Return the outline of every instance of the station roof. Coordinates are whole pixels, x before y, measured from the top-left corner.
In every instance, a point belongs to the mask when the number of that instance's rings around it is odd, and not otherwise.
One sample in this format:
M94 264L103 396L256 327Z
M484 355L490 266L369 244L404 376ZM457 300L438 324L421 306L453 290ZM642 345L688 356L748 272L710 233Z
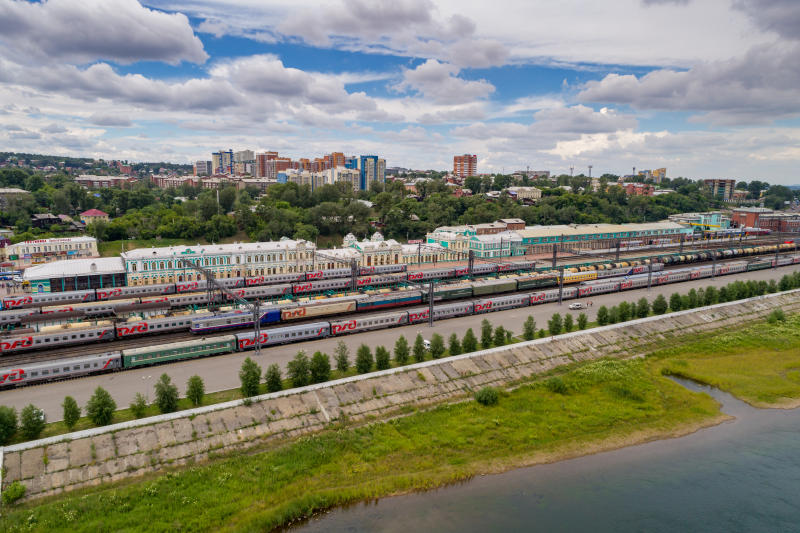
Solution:
M533 226L517 231L522 237L526 239L542 237L552 237L594 234L623 233L649 231L658 231L671 230L676 231L685 230L685 227L674 222L655 222L653 223L631 224L579 224L567 225Z
M216 255L293 250L301 243L305 244L306 250L311 251L314 247L313 243L301 240L282 239L278 241L247 243L238 243L186 246L157 247L136 249L121 253L122 259L129 260L181 256L195 256Z
M42 279L94 275L102 275L107 274L126 273L122 259L118 257L111 257L109 258L91 258L60 260L45 264L33 266L25 269L23 276L23 280L38 280Z

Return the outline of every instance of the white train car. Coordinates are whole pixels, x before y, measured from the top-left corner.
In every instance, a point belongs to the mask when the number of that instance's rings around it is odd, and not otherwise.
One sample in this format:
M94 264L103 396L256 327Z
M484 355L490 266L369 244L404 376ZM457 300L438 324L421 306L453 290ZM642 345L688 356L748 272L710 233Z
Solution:
M498 265L491 263L478 263L473 265L473 275L487 274L497 272L498 270Z
M350 279L346 278L340 278L336 279L324 279L317 281L310 281L294 284L291 291L295 294L304 294L329 291L347 289L350 285Z
M719 265L717 265L716 275L722 275L746 272L747 267L747 263L744 261L738 261Z
M152 285L130 286L106 288L100 288L96 289L96 300L101 301L124 298L129 298L132 296L150 296L171 294L175 293L175 284L156 284Z
M398 274L391 274L375 275L361 276L357 278L357 287L383 286L400 284L406 281L406 276L403 272Z
M455 277L455 268L439 268L437 269L430 269L407 273L407 280L412 282L425 281L439 279L445 279Z
M406 272L407 268L406 264L393 264L391 265L386 265L372 266L360 267L359 272L360 276L379 274L397 273Z
M13 387L43 382L58 379L77 377L99 372L115 370L122 368L121 352L117 351L72 358L65 360L56 360L39 363L27 364L21 364L15 367L4 368L0 369L0 388Z
M327 337L330 330L329 323L325 322L312 323L265 330L260 331L259 344L262 346L267 346ZM254 349L256 344L254 331L244 333L235 334L238 350Z
M22 296L10 296L2 298L2 309L10 309L39 306L47 306L57 304L61 304L90 302L95 300L95 290L86 290L31 294Z
M0 311L0 326L20 324L26 318L39 314L39 310L36 308L23 308L21 309L15 309Z
M340 335L362 331L386 328L406 324L408 323L408 313L405 311L386 313L354 318L346 320L334 320L330 322L330 335Z
M115 332L112 324L98 326L92 326L80 328L67 328L51 331L19 335L0 338L0 354L14 353L32 350L76 344L82 344L104 340L113 340Z
M511 294L513 295L497 296L473 301L474 309L474 314L478 314L488 312L521 307L530 305L530 296L527 294Z
M291 284L282 284L278 285L274 285L254 286L242 288L231 289L231 292L244 299L272 299L286 296L291 294L292 286ZM226 299L231 299L226 296Z
M193 320L202 314L210 314L207 312L184 315L178 315L169 317L155 318L151 318L140 320L117 323L115 327L117 339L119 339L149 334L155 334L164 332L179 331L185 331L189 329Z
M140 304L140 299L134 297L134 299L99 301L92 301L84 303L80 303L48 306L41 308L41 314L58 314L63 313L78 312L82 313L86 316L101 316L113 314L118 307L129 306Z
M458 302L449 304L437 305L434 308L433 320L440 320L473 314L473 302ZM428 306L415 308L408 310L408 323L411 324L419 323L428 321L430 316L430 309Z
M577 297L581 297L612 292L619 290L620 281L602 280L596 281L584 282L579 286L577 288Z
M284 274L276 274L266 275L247 277L244 284L246 287L262 285L281 284L287 284L305 280L305 273L286 273Z
M309 281L331 279L347 277L351 277L352 273L351 268L337 268L333 269L319 270L305 273L304 280Z

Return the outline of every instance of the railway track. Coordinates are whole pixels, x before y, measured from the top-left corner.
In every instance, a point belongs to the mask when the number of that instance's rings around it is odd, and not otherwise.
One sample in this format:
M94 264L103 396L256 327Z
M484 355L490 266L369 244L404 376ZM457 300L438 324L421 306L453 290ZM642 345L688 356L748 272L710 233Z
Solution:
M38 363L54 360L84 355L88 353L100 353L183 341L201 338L209 339L229 335L236 331L244 330L249 328L239 328L235 330L231 330L200 335L193 334L188 331L155 334L129 339L102 341L87 345L71 346L55 349L3 356L0 360L3 367L25 364ZM292 321L291 325L300 325L328 319L332 317L313 317L305 319ZM447 300L447 304L473 300L477 296L470 296L462 298ZM518 290L502 294L507 295L533 292L539 289L529 289ZM686 268L686 265L675 265L664 269L661 273ZM743 258L733 258L725 261L717 261L717 265L741 261ZM605 278L611 280L622 276ZM748 256L755 259L761 256ZM368 311L364 314L375 313L372 311ZM415 307L420 307L427 304L420 304ZM279 323L270 326L278 327ZM565 286L571 286L579 284L570 284Z

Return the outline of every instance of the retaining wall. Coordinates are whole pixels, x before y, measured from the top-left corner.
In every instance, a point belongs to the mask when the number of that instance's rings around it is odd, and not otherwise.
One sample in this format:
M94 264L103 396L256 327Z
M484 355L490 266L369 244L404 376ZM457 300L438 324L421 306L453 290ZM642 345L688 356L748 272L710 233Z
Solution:
M787 311L800 311L800 290L786 292L639 320L536 340L256 397L249 406L237 401L108 426L6 447L0 453L3 474L2 487L18 479L27 487L26 497L38 497L157 471L166 466L207 459L210 454L244 449L269 440L295 436L323 429L344 415L350 421L365 421L401 413L403 408L423 406L462 398L484 385L506 386L564 364L606 356L625 357L646 353L650 344L672 337L712 330L749 321L779 307Z

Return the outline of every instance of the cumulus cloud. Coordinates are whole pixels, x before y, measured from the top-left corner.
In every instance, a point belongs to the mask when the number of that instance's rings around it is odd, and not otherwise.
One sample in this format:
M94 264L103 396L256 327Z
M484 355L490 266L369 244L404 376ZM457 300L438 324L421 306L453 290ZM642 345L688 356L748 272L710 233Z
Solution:
M495 91L495 87L485 80L472 81L456 77L460 70L457 66L446 63L442 63L434 59L430 59L413 69L408 69L404 71L403 81L396 88L401 91L413 90L438 103L449 104L460 104L486 98Z
M126 63L151 60L176 64L183 60L202 64L208 57L201 42L195 35L185 15L165 13L146 8L135 0L82 0L77 2L68 0L46 0L40 3L17 0L0 0L0 41L18 54L42 60L62 60L80 63L86 63L102 59Z
M125 116L99 113L94 113L87 119L90 123L101 126L120 127L129 127L133 124L131 120Z
M704 113L695 119L726 124L759 123L800 115L800 101L797 97L797 88L800 84L800 45L792 43L776 43L770 46L757 46L742 56L725 61L702 63L686 71L660 69L642 76L609 74L601 80L588 82L577 98L584 101L625 104L641 109L696 111Z
M775 32L783 38L794 40L800 39L800 11L796 0L734 0L733 7L745 13L762 29Z
M661 5L688 5L691 0L641 0L642 4L646 6Z

